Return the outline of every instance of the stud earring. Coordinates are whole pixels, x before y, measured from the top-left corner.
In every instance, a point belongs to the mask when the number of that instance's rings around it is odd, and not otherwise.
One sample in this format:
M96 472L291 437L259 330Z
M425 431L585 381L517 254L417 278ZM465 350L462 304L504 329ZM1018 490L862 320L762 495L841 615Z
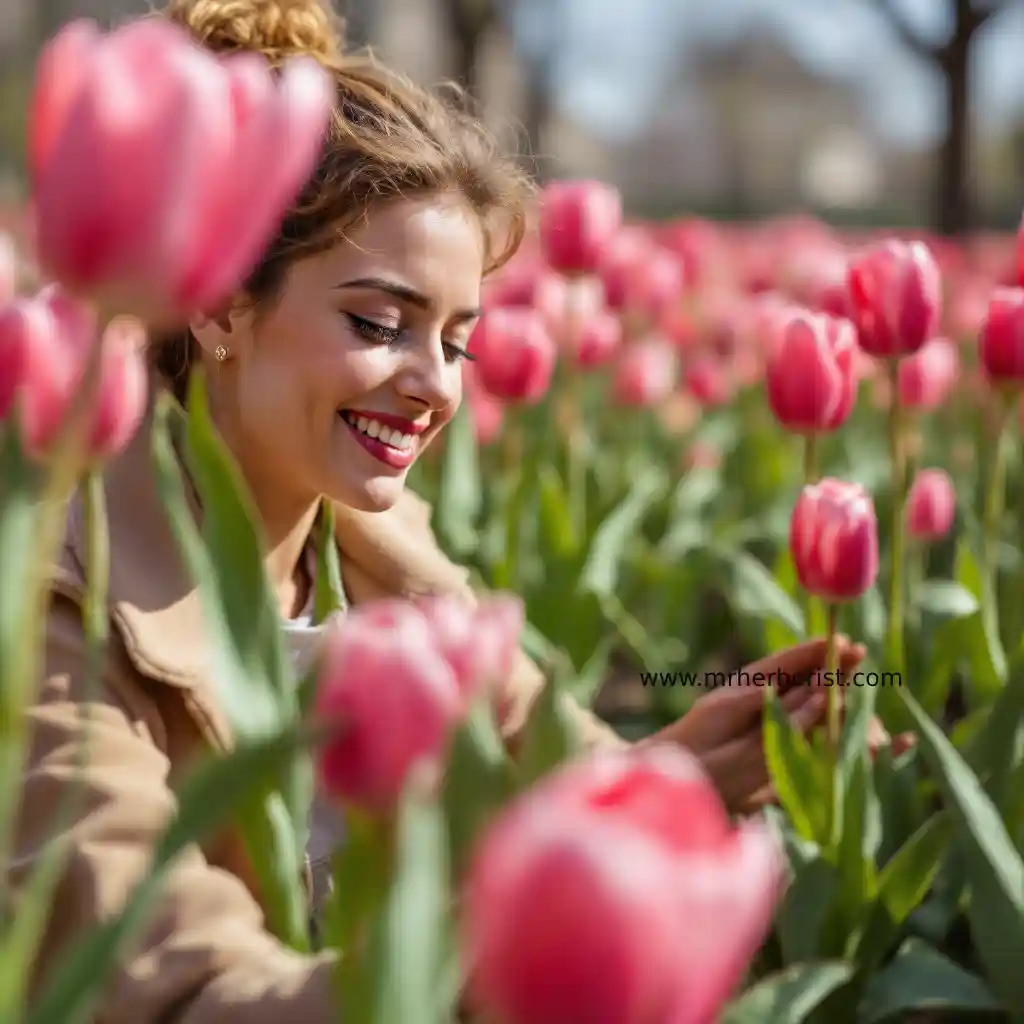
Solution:
M223 345L218 345L214 352L215 357L218 362L222 362L225 361L228 355L228 349Z

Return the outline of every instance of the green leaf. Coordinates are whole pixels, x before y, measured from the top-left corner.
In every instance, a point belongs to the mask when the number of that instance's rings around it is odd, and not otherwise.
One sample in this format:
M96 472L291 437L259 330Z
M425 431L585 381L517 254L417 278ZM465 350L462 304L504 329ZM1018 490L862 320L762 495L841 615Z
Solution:
M935 1011L945 1013L997 1013L1003 1018L1002 1007L983 981L919 940L909 939L901 948L892 963L879 973L869 978L858 1007L857 1024L879 1024L909 1020L911 1014Z
M806 738L794 727L781 707L771 687L765 687L766 709L764 728L764 744L766 760L771 778L781 804L789 815L795 829L802 838L824 845L831 839L831 774L827 765L810 746Z
M211 758L194 770L179 790L177 814L156 846L148 876L134 889L121 915L78 936L69 950L59 959L49 984L35 1002L25 1024L89 1024L104 983L126 949L150 924L150 915L163 894L163 883L181 852L190 845L200 843L225 825L237 806L270 787L309 739L304 732L291 728L254 742L242 743L226 757Z
M322 499L317 534L317 569L315 581L315 594L314 617L316 623L322 623L335 613L345 609L347 602L341 574L338 546L335 534L335 517L333 504L328 499Z
M915 722L919 749L958 826L958 838L966 856L969 883L972 891L968 914L978 954L994 987L1014 1012L1024 1014L1024 974L1019 967L1024 961L1024 862L1015 848L998 812L964 759L904 687L898 691Z
M521 787L529 786L556 768L577 752L580 742L567 707L567 697L563 690L561 679L565 676L550 674L531 708L528 720L522 731L521 749L517 761L518 775Z
M772 575L775 581L792 600L795 607L800 598L801 590L792 558L788 545L781 545L775 562ZM765 644L768 650L781 650L799 643L802 638L802 633L787 626L779 618L770 618L765 623Z
M186 460L202 506L202 529L214 575L213 580L236 658L248 678L250 691L257 683L271 687L280 708L298 714L295 688L288 669L279 611L262 561L265 548L258 526L259 516L238 465L218 433L209 412L204 379L201 373L193 373L190 379L189 407L186 419Z
M784 901L777 914L775 924L785 962L791 964L812 960L820 953L823 929L839 888L839 878L835 867L819 855L806 863L795 867L795 874L787 889Z
M171 527L186 564L199 589L211 648L211 677L215 682L218 697L236 734L245 739L273 734L282 719L278 697L264 671L257 655L254 673L251 677L246 670L244 657L237 647L259 641L234 638L222 598L216 563L203 541L187 501L184 482L170 435L169 418L174 410L174 399L165 394L158 397L152 434L152 455L158 489ZM246 625L237 623L244 630Z
M1007 660L998 632L998 626L983 607L976 614L959 620L961 641L970 660L972 686L983 698L993 696L1001 690L1007 673ZM956 574L958 582L981 603L984 593L984 578L970 545L969 537L965 536L958 542L956 554Z
M929 614L941 619L957 619L970 616L978 612L980 605L976 595L960 583L947 580L927 580L917 590L915 596L918 606Z
M589 707L606 681L610 656L616 645L618 637L611 635L602 639L577 675L567 685L567 693L583 707Z
M579 549L582 539L575 534L569 495L554 466L542 462L538 468L540 527L544 550L552 559L561 561L574 559Z
M715 552L728 566L731 571L731 585L730 594L737 613L763 620L777 619L794 634L803 635L805 626L803 614L797 604L776 581L767 568L755 557L744 551L718 547Z
M392 885L383 910L382 925L374 972L376 1004L373 1024L408 1024L413 1021L429 1024L445 1024L453 1018L442 1007L448 961L447 936L448 887L449 871L445 821L437 802L420 797L411 787L400 810L397 834L395 868Z
M579 590L600 595L615 594L618 585L619 569L627 546L635 537L643 519L652 506L665 492L666 480L662 471L649 467L638 478L625 498L602 523L593 536L580 577Z
M800 1024L828 997L850 981L854 973L853 965L838 961L795 965L763 980L750 989L725 1009L720 1019L721 1024Z
M512 795L513 783L509 759L486 702L478 701L472 705L466 719L454 734L442 791L449 828L449 845L452 864L456 873L460 872L480 831L504 802Z
M438 535L452 552L461 557L469 555L477 545L476 525L482 503L482 491L479 468L479 455L469 403L464 404L445 431L441 473L441 489L440 498L436 505L436 520Z
M945 811L933 815L904 843L883 868L879 877L879 900L884 906L893 924L901 925L923 900L929 892L951 842L954 832L952 819Z

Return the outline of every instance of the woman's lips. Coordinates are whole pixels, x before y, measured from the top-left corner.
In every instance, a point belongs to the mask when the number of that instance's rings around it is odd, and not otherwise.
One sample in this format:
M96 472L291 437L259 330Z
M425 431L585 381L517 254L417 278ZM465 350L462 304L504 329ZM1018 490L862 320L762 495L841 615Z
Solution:
M401 470L409 467L415 459L417 446L415 442L410 448L401 450L372 437L358 429L343 416L338 416L361 446L375 458L382 463L392 468Z

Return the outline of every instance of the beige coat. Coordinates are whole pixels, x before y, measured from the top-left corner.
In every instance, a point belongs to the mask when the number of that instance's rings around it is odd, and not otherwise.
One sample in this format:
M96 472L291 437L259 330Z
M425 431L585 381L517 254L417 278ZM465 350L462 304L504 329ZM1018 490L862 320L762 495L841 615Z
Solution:
M63 838L71 844L70 867L56 898L40 964L44 972L65 944L118 910L131 886L145 873L149 849L175 811L175 786L199 752L228 750L232 735L216 701L198 595L188 579L167 524L150 469L148 422L126 453L109 466L106 477L111 543L110 606L112 641L102 692L92 704L85 807ZM174 869L154 923L112 979L97 1018L105 1024L278 1024L283 1020L313 1024L335 1020L330 996L332 952L310 957L287 951L264 928L264 916L239 837L231 830L203 847L187 850ZM46 638L44 679L30 716L34 737L27 766L13 868L16 885L35 864L52 833L52 815L64 791L86 728L82 717L84 646L79 607L84 588L83 504L78 496L71 501ZM444 557L431 533L429 507L409 492L394 509L377 515L337 509L338 537L345 587L353 604L379 597L468 590L467 574ZM543 681L524 653L509 684L513 711L506 728L513 739ZM621 743L613 733L576 705L573 710L587 744Z

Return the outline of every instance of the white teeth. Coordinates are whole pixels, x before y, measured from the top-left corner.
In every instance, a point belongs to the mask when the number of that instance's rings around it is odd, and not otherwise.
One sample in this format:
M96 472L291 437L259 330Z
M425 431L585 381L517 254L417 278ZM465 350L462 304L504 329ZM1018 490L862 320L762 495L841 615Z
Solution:
M406 451L411 449L413 445L414 435L407 434L363 416L356 417L346 412L342 415L348 422L361 432L384 443L396 449Z

